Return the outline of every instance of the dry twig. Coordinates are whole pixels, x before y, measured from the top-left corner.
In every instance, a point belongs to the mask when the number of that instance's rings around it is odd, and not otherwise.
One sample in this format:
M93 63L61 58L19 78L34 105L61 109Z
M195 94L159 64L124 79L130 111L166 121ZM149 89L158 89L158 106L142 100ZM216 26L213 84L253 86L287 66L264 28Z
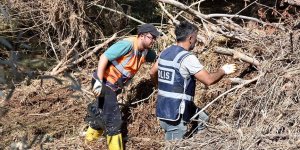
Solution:
M221 97L234 90L241 88L246 85L258 80L260 78L265 74L263 72L262 74L250 80L249 80L246 82L242 84L238 85L223 93L216 98L204 107L189 120L196 121L198 121L194 119L197 117L198 117L198 115L211 105Z
M67 65L63 66L59 69L55 70L51 72L50 71L50 75L56 75L75 65L81 62L87 58L91 56L95 53L96 53L102 48L112 41L116 38L116 34L113 35L113 36L101 44L95 47L92 51L81 57L73 62L71 62L71 59L67 60L65 64Z

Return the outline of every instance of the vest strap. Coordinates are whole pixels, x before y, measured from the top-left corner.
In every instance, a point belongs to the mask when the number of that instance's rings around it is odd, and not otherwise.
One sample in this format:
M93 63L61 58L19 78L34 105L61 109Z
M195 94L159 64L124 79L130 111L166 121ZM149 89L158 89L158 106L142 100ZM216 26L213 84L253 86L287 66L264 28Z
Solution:
M183 60L180 58L185 57L186 57L188 53L187 51L181 51L181 52L177 54L175 58L172 60L166 60L159 57L159 61L158 59L159 64L162 64L169 67L179 68L180 66L180 62L181 64L180 60Z
M178 62L180 59L181 58L185 55L189 53L186 51L182 51L180 52L179 52L176 56L173 61L179 63L181 62Z

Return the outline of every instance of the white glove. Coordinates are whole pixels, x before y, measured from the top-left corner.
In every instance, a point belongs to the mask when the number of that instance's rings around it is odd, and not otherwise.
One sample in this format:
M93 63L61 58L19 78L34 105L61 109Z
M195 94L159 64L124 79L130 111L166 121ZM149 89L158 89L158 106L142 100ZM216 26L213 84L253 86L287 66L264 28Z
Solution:
M224 64L226 65L222 66L223 71L224 69L225 74L230 74L235 72L236 71L236 67L235 64Z
M102 88L102 81L101 80L97 80L96 78L95 82L96 81L93 86L93 94L94 92L95 96L99 97L97 96L100 96Z

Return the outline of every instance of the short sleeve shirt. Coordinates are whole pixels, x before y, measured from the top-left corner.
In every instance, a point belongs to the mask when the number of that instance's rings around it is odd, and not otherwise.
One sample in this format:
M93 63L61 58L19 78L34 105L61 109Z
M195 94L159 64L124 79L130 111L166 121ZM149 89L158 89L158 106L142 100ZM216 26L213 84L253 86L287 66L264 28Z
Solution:
M194 75L203 69L204 67L200 62L196 56L192 54L188 56L182 60L179 70L180 74L185 78L189 78L190 75Z
M132 48L132 42L131 42L127 40L122 40L117 42L108 48L104 53L104 54L110 62L111 61L116 60L118 58L127 54ZM156 57L156 55L155 51L151 50L148 50L148 52L146 56L146 61L149 62L154 62Z

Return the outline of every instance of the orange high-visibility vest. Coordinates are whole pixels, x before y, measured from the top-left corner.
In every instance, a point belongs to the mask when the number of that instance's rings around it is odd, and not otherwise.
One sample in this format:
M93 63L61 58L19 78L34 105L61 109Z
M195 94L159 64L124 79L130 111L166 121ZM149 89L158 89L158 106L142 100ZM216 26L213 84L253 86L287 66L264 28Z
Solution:
M125 83L133 77L137 72L141 66L145 61L148 50L145 50L141 52L139 51L138 50L137 36L133 37L132 37L124 39L122 40L127 40L131 42L132 42L132 47L130 51L125 55L120 57L115 60L112 61L110 65L106 68L104 75L104 79L109 83L105 84L109 86L114 90L119 89L121 88L118 82L118 81L125 84Z

